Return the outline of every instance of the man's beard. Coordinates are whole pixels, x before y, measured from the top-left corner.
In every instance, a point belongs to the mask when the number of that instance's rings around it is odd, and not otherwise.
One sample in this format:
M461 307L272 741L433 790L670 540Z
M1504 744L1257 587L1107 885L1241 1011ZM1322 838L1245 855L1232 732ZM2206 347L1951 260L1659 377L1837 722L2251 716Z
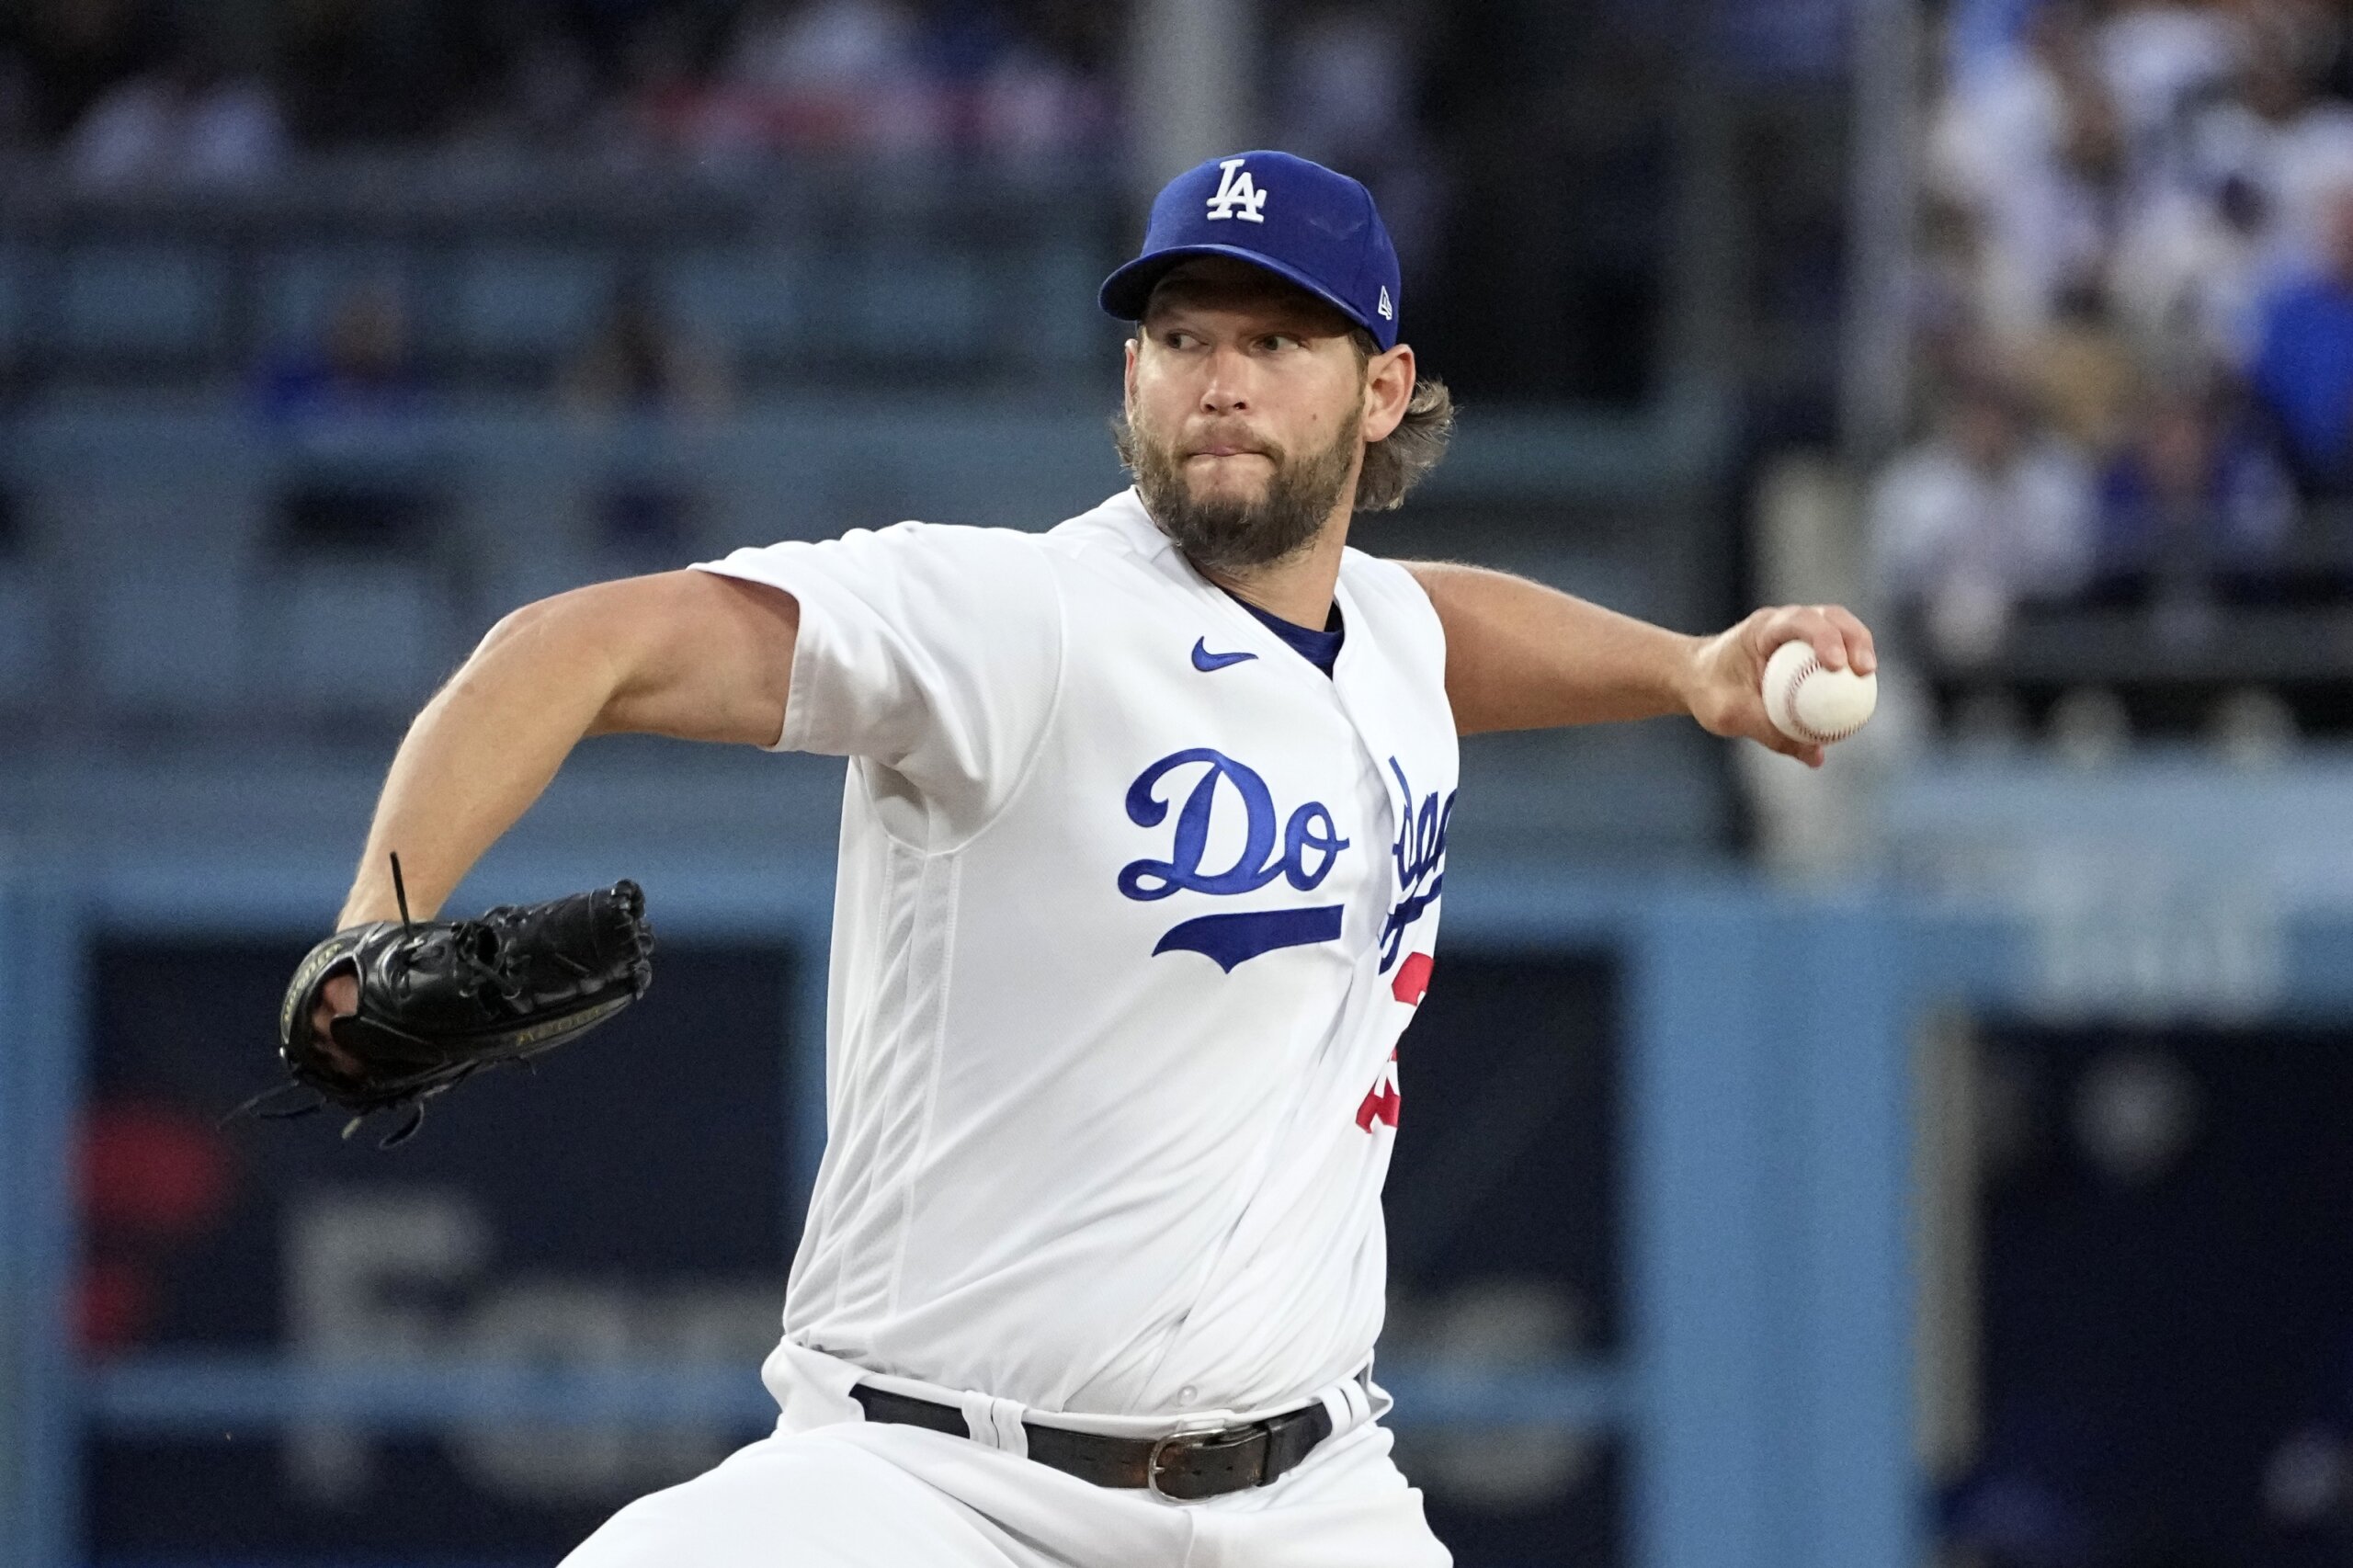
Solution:
M1361 419L1348 422L1326 449L1294 461L1279 445L1256 443L1274 468L1262 496L1256 501L1230 498L1197 500L1185 478L1184 460L1174 447L1122 418L1113 422L1120 457L1134 477L1142 503L1154 521L1199 571L1226 574L1270 564L1304 550L1316 537L1349 482L1361 443Z

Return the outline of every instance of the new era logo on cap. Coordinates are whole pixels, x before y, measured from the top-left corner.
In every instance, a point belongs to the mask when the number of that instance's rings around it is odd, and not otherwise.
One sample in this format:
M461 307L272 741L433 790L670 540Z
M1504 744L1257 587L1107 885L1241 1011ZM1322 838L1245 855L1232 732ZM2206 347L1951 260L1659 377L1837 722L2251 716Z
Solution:
M1369 192L1359 182L1307 160L1276 151L1255 151L1207 161L1171 181L1155 199L1141 254L1105 280L1099 298L1104 311L1121 319L1139 320L1154 285L1171 268L1191 256L1226 256L1259 266L1324 299L1370 333L1382 350L1396 344L1402 288L1396 252Z

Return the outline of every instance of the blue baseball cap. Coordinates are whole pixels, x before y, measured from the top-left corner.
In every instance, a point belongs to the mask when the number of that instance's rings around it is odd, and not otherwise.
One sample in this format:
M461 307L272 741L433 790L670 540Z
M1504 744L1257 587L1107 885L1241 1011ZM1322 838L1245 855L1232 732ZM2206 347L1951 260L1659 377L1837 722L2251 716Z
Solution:
M1233 257L1266 269L1323 299L1369 332L1384 351L1397 342L1403 283L1395 250L1369 191L1358 181L1293 154L1263 149L1213 159L1179 176L1162 189L1153 206L1142 254L1108 277L1099 292L1100 308L1116 318L1139 321L1159 279L1187 257L1218 256Z

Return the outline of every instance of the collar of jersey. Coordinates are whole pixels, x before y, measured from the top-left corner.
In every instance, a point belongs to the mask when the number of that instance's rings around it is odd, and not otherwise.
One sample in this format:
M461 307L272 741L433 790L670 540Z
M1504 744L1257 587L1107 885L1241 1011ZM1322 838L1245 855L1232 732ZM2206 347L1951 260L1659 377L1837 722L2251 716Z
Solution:
M1334 692L1352 665L1352 649L1359 639L1354 636L1344 640L1329 676L1256 619L1239 601L1199 573L1152 519L1132 485L1107 507L1130 540L1149 560L1169 555L1200 600L1213 605L1227 625L1242 628L1261 654L1274 654L1273 664L1295 667L1294 674ZM1345 560L1334 594L1345 625L1352 628L1362 624L1356 604L1347 587Z

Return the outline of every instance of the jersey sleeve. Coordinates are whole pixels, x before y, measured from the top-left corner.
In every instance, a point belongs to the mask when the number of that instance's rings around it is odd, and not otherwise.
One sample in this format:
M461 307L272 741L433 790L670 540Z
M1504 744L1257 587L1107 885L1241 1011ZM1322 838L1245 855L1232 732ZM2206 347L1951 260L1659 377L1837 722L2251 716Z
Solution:
M953 814L975 822L1006 799L1040 742L1054 706L1063 653L1063 619L1056 580L1038 537L1015 531L908 522L819 542L795 541L743 549L698 569L773 586L793 595L800 607L798 639L782 731L774 748L868 758L893 769Z

